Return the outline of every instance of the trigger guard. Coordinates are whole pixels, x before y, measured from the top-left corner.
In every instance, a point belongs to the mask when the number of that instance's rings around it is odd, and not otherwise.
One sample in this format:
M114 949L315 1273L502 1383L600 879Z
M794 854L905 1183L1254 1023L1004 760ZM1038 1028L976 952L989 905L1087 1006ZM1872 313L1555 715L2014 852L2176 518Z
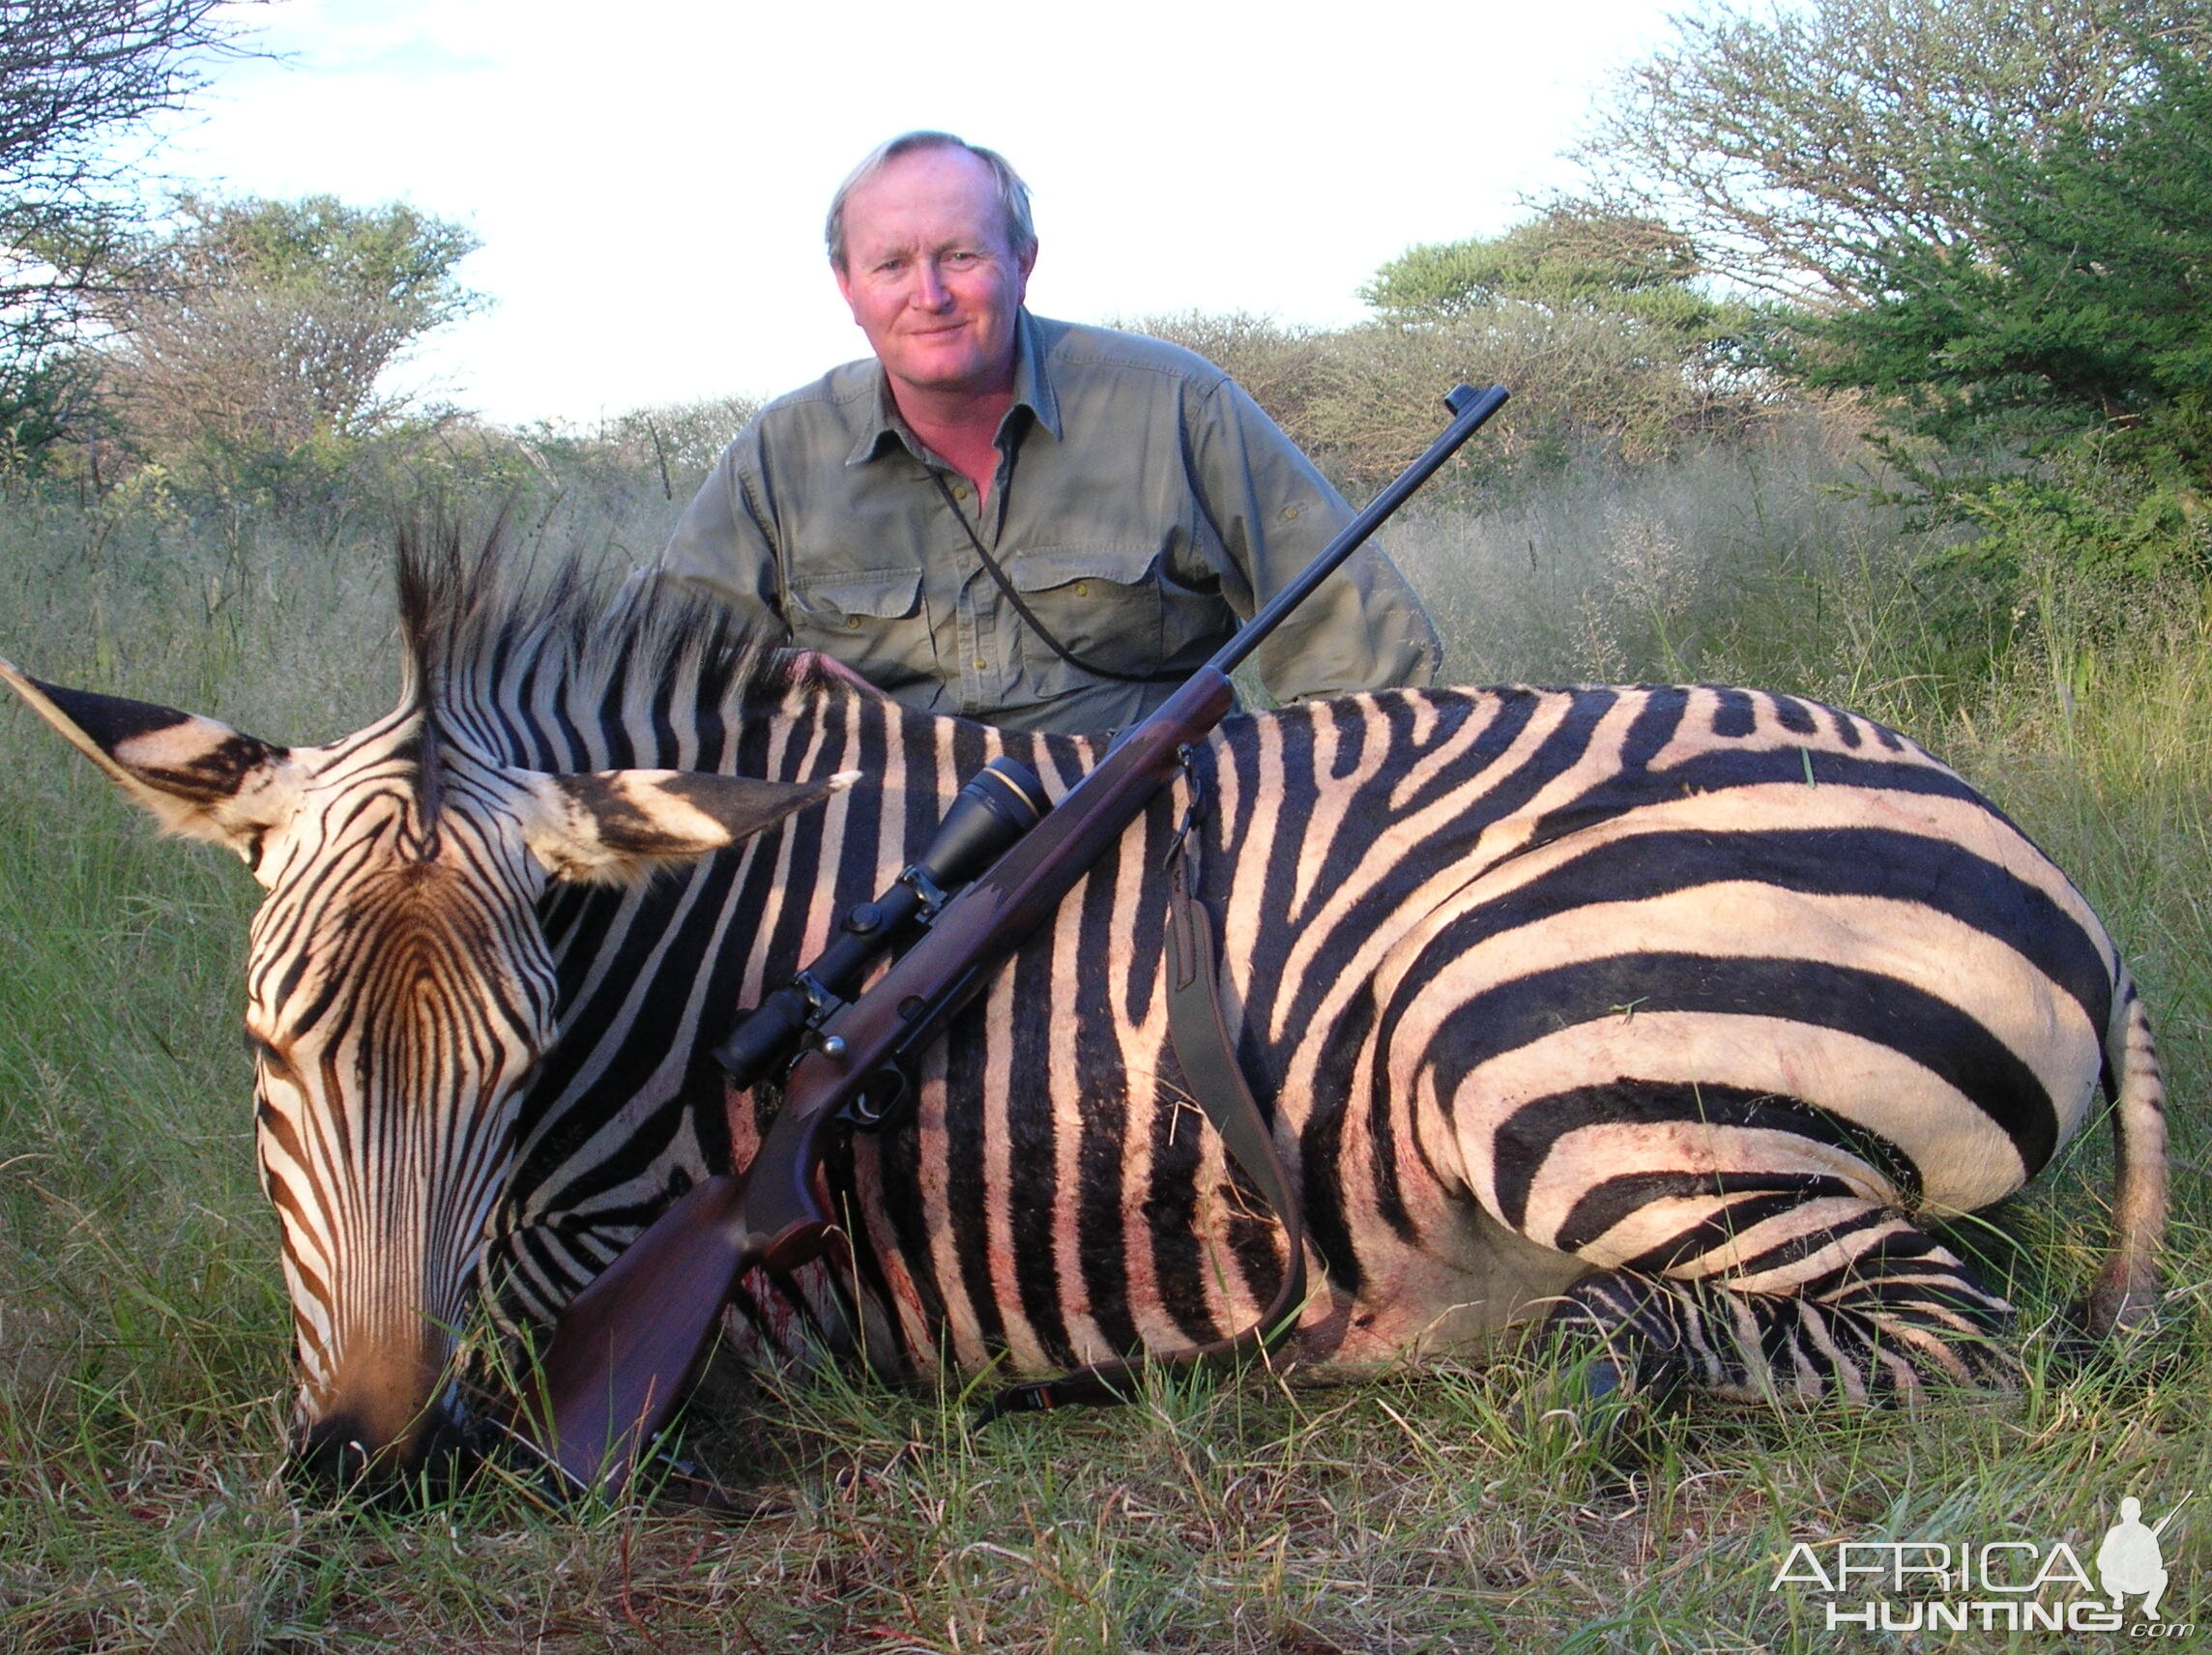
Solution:
M874 1132L898 1124L910 1113L913 1101L912 1088L903 1070L895 1066L887 1066L870 1079L844 1108L842 1118L856 1130Z

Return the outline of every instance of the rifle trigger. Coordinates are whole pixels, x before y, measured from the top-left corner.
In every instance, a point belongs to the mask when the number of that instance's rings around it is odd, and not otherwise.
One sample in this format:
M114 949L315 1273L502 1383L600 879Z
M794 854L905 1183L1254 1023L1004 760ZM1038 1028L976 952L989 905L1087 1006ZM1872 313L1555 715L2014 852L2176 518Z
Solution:
M887 1064L840 1111L842 1118L857 1130L875 1132L893 1125L904 1118L912 1103L912 1090L904 1070L893 1064Z

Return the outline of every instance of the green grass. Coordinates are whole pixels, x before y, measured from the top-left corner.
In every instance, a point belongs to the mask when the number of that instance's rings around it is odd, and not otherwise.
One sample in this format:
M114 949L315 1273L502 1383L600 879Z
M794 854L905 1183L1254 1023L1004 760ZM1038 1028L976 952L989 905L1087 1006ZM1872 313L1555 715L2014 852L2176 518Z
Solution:
M1593 1441L1551 1405L1558 1387L1527 1356L1322 1388L1270 1379L1164 1384L1132 1409L1017 1418L973 1435L959 1401L826 1381L774 1388L718 1375L714 1415L685 1450L760 1508L744 1517L662 1505L555 1514L499 1476L408 1516L305 1501L279 1475L289 1349L273 1221L253 1184L247 1061L235 1031L248 879L207 848L159 843L91 769L13 705L0 710L0 1640L6 1650L1731 1650L2005 1646L1982 1632L1903 1640L1823 1631L1817 1598L1767 1587L1794 1540L2067 1538L2086 1559L2124 1492L2159 1513L2190 1488L2212 1496L2212 1357L2203 1335L2212 1266L2199 1119L2212 1040L2212 628L2192 594L2111 601L2060 584L2024 623L2009 609L1975 631L1959 591L1931 585L1902 526L1827 490L1854 478L1853 450L1833 432L1802 425L1641 475L1572 472L1480 517L1436 515L1392 536L1447 625L1459 673L1479 678L1704 677L1811 690L1896 720L1972 774L2077 877L2123 942L2157 1016L2172 1089L2178 1197L2167 1327L2145 1350L2082 1376L2051 1370L2050 1318L2094 1269L2110 1157L2089 1139L1974 1243L2022 1302L2031 1378L2023 1394L1859 1418L1700 1404ZM53 680L193 707L281 740L324 740L382 711L393 690L384 554L368 529L192 524L140 502L91 509L23 499L0 533L0 653ZM524 530L625 558L653 543L671 507L652 486L573 491L527 508ZM2168 1537L2173 1618L2212 1620L2212 1515L2198 1503ZM2106 1648L2110 1636L2021 1635L2019 1649Z

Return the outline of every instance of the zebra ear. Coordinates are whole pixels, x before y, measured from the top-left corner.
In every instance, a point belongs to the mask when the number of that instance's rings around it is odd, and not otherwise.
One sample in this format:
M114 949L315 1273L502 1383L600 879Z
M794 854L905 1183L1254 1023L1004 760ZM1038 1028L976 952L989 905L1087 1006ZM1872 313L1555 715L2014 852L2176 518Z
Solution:
M169 832L226 845L252 864L264 832L289 819L299 806L300 775L286 749L242 733L219 721L157 705L60 687L36 681L0 659L0 676L51 726L102 769Z
M852 786L861 772L844 771L822 781L793 784L701 772L659 769L625 769L579 774L531 774L528 783L536 807L525 814L525 839L534 855L558 879L619 884L635 882L660 867L683 863L758 833L795 811Z

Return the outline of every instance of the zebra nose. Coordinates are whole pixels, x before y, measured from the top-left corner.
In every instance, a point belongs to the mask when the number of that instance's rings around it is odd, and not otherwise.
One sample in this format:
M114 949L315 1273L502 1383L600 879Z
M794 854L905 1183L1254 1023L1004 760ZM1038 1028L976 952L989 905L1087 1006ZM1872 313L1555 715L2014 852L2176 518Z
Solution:
M349 1495L380 1501L440 1498L450 1492L480 1457L474 1436L465 1423L438 1409L398 1439L381 1443L358 1414L344 1410L316 1421L295 1434L290 1456L292 1472L325 1495Z
M367 1480L373 1466L386 1462L389 1456L373 1454L368 1445L366 1429L359 1418L347 1412L320 1419L295 1436L291 1453L292 1467L313 1485L326 1492L344 1492Z

